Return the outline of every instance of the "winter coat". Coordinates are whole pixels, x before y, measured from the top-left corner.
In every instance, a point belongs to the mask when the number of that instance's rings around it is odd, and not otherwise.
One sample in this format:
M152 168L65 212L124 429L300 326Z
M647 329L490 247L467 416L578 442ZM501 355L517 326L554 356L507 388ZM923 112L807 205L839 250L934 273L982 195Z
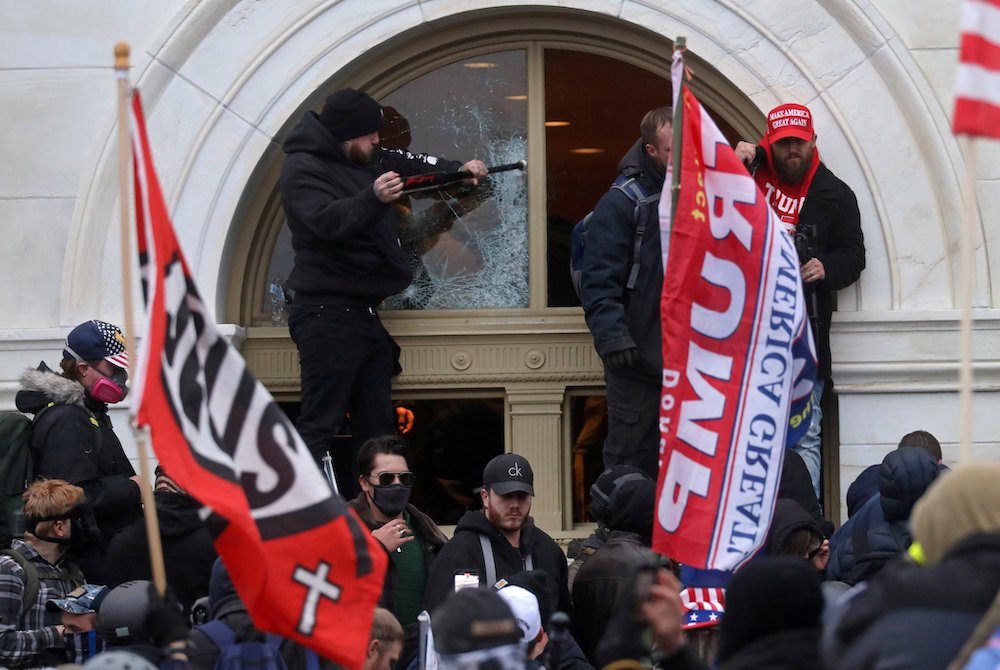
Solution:
M807 307L810 317L818 317L819 325L816 344L818 363L817 375L828 379L831 374L831 360L829 334L836 291L846 288L857 281L866 264L864 242L856 196L848 185L835 176L821 161L809 187L797 224L798 231L811 226L815 232L815 256L824 266L825 278L818 282L806 284Z
M660 299L663 277L657 206L654 202L640 209L640 217L647 222L640 249L639 271L634 289L626 289L627 279L633 263L633 244L636 225L633 201L618 189L611 189L599 200L587 225L587 239L581 264L581 299L588 327L593 335L596 351L603 357L610 353L636 347L639 353L639 363L626 370L617 371L620 375L659 383L662 376L662 351L660 317ZM665 175L643 149L643 142L639 139L619 162L619 173L637 178L645 194L660 193Z
M822 531L815 519L794 500L786 498L778 498L768 533L765 552L769 555L783 555L782 549L787 548L791 537L798 530L805 529L818 536L823 537Z
M594 553L579 570L574 581L572 595L573 604L572 619L574 635L588 658L593 659L596 647L607 626L610 615L624 598L632 596L629 592L633 587L635 572L639 567L651 565L655 556L638 534L625 531L613 531L607 542Z
M725 661L718 664L718 670L816 670L822 667L819 660L820 631L818 627L779 631L750 642Z
M294 256L294 266L287 284L294 291L294 302L304 304L358 304L375 305L409 285L412 279L411 269L399 242L399 230L394 206L378 201L373 189L373 181L384 172L395 171L404 177L427 172L458 170L461 163L375 147L369 167L350 161L343 147L323 126L314 112L307 112L302 121L291 130L282 147L287 155L280 175L280 193L290 232Z
M923 568L901 560L888 565L852 598L830 624L824 643L824 659L831 670L867 670L939 670L948 666L990 606L1000 587L1000 533L972 535L955 544L938 564Z
M188 495L161 491L154 493L167 580L186 614L197 599L208 594L209 580L212 566L217 557L211 534L199 515L200 503ZM113 538L106 552L103 573L103 583L113 587L133 579L152 580L147 535L144 520L138 520Z
M424 550L424 558L429 570L434 560L448 540L432 519L411 504L407 504L405 513L409 518L409 523ZM392 612L396 611L396 595L399 579L398 571L394 562L389 559L385 575L383 589L378 605ZM366 493L362 492L348 504L357 513L368 529L374 531L383 525L374 519L368 506Z
M564 552L549 535L535 526L530 516L526 519L520 533L520 547L516 548L489 522L483 511L469 511L464 514L457 524L453 538L442 548L430 570L423 607L432 614L454 588L453 576L456 570L474 569L478 572L481 585L486 585L486 571L480 538L481 534L488 539L492 548L498 579L526 570L525 560L530 554L534 569L547 572L559 589L556 602L550 603L552 611L570 612L570 600L567 586L567 562Z
M807 468L801 456L792 449L785 449L778 491L778 498L788 498L797 502L815 520L821 534L826 539L834 533L834 525L824 517L822 507L817 497Z
M871 577L887 562L897 559L906 551L912 540L909 524L910 513L915 503L937 477L939 469L935 459L925 450L917 448L904 448L890 452L882 462L879 472L879 495L873 497L832 536L830 543L829 579L854 584Z
M50 403L57 403L42 414L34 427L32 441L35 476L65 480L82 488L94 512L102 537L97 554L73 556L74 560L90 579L99 571L99 557L114 534L141 516L140 488L129 478L136 474L113 429L106 404L95 401L87 395L82 385L53 372L42 364L39 369L26 371L21 378L22 389L17 393L15 401L18 410L36 415Z

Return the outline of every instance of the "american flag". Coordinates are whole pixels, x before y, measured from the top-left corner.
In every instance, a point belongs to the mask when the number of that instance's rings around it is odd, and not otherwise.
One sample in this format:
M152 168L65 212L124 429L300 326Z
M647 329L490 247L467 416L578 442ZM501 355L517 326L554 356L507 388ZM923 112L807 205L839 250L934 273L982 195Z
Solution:
M958 68L956 74L956 98L953 125L953 133L1000 139L1000 0L964 0L960 19L961 43Z
M725 589L717 587L687 587L680 592L682 603L687 611L683 624L683 629L691 629L716 625L720 622L725 611Z

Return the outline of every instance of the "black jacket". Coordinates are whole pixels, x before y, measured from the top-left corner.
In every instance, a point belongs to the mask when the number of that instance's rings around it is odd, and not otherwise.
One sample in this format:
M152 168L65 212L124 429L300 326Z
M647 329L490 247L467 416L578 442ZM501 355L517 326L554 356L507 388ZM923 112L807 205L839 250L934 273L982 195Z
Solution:
M652 563L654 555L637 534L625 531L613 531L606 542L580 568L574 581L572 594L573 604L572 620L574 635L588 658L593 659L596 647L607 626L611 613L616 611L618 603L631 596L629 592L633 587L636 569Z
M828 625L828 631L824 633L824 666L832 669L933 670L947 667L966 641L1000 589L1000 534L977 534L969 536L955 544L937 566L921 567L901 561L888 566L851 599Z
M546 571L559 588L557 602L550 604L552 611L570 612L570 601L567 585L567 562L564 552L547 533L536 527L529 516L521 530L519 548L514 548L507 540L487 519L483 511L468 511L458 522L453 538L442 548L430 570L424 602L424 608L433 615L434 610L454 588L453 576L456 570L473 569L478 571L481 585L486 585L485 565L480 539L481 534L488 538L492 546L498 579L526 570L525 559L531 554L534 569Z
M888 562L900 558L913 540L909 525L909 518L914 504L936 478L939 472L938 464L930 454L919 448L905 448L892 451L884 459L879 471L879 495L871 498L830 539L829 579L854 584L871 577Z
M209 594L209 580L212 566L217 557L211 534L198 514L201 504L188 495L158 491L154 494L163 551L167 581L187 614L196 599ZM136 579L152 580L147 535L144 521L139 519L113 538L106 552L103 568L103 583L111 587Z
M103 538L96 556L86 555L73 556L74 560L91 580L99 571L99 557L114 534L141 516L140 488L129 478L136 474L113 429L106 404L95 401L86 395L82 385L53 372L43 365L39 369L26 371L21 378L22 390L16 394L16 407L23 412L37 415L51 402L58 403L45 411L35 424L32 436L32 445L35 476L62 479L83 488L93 510Z
M410 519L409 523L424 550L426 563L428 570L446 542L447 538L430 517L420 511L409 503L406 507L406 513ZM378 605L392 612L396 612L396 595L399 577L395 562L389 559L385 575L383 589ZM376 521L372 516L366 500L366 495L363 491L354 499L350 501L350 505L369 529L374 531L384 525Z
M282 147L287 154L280 178L280 193L292 240L295 263L287 284L295 291L295 301L303 304L332 303L376 304L410 285L412 273L399 241L399 230L393 206L378 201L372 188L374 180L384 172L395 171L404 177L427 172L457 170L461 164L408 153L374 149L371 166L361 166L351 161L338 141L325 129L314 112L307 112L302 121L292 129Z
M634 290L626 290L626 284L632 264L633 239L636 227L633 202L619 190L611 189L599 201L587 225L587 239L581 264L581 298L588 326L593 335L596 350L603 357L612 352L638 347L640 360L632 369L620 371L622 375L657 382L662 378L662 344L660 320L660 299L663 277L657 206L655 202L642 208L640 214L647 224L640 249L640 267ZM665 175L643 150L643 143L639 139L619 162L619 173L636 176L646 194L660 193Z
M815 231L815 257L823 263L826 278L818 282L806 285L807 306L810 317L818 320L816 349L818 360L818 375L828 379L831 374L831 362L829 334L836 292L856 282L866 264L864 242L856 196L850 187L838 178L821 162L810 185L798 221L798 230L810 227ZM814 292L816 301L811 300Z

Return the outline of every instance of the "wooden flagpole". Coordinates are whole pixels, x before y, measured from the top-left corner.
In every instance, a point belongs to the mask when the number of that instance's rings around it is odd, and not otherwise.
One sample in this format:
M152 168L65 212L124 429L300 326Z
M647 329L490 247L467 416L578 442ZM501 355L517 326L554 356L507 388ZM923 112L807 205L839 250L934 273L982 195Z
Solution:
M960 406L959 431L959 463L972 463L972 408L973 386L972 354L973 328L972 306L975 271L975 261L973 248L974 225L976 209L976 166L975 137L966 134L964 152L966 172L963 190L963 211L959 250L960 280L959 298L961 311L959 388Z
M118 147L119 181L120 235L126 347L130 365L137 364L133 305L132 250L129 190L129 180L131 156L128 107L130 96L129 92L130 46L123 41L114 46L114 65L118 95ZM154 482L150 468L146 431L136 426L133 413L132 427L139 454L141 483L140 488L148 541L153 582L161 596L166 592L166 580L161 538L152 487Z

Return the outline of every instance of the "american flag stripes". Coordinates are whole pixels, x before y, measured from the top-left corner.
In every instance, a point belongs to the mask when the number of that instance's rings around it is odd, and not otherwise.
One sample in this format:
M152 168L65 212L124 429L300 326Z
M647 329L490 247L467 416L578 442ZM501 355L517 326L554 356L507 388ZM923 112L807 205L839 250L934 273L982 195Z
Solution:
M956 98L953 125L954 133L1000 139L1000 0L964 0L960 19L961 41L959 60L956 76Z

